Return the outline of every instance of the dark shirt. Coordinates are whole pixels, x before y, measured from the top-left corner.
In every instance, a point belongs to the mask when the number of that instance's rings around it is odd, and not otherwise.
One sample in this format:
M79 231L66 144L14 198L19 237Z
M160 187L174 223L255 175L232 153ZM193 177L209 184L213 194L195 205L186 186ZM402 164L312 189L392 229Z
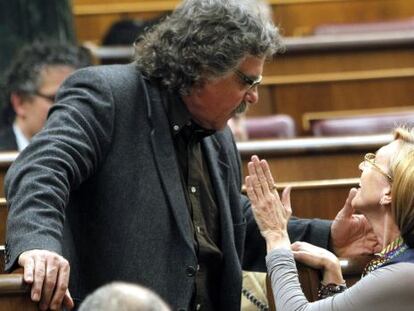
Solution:
M204 129L192 121L186 106L180 98L170 95L168 101L168 114L174 142L177 159L180 170L181 180L190 214L192 218L194 243L198 259L198 266L195 275L196 291L193 297L193 308L197 310L218 310L219 302L219 288L221 271L222 253L220 249L220 224L219 213L212 184L210 178L208 166L202 151L201 141L204 137L212 135L214 131Z

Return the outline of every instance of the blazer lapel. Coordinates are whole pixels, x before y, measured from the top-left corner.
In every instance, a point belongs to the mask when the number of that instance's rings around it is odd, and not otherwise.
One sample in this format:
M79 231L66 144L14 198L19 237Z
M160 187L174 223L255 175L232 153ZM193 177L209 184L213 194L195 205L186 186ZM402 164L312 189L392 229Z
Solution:
M157 169L164 191L169 202L180 233L188 246L195 252L192 237L191 220L180 179L178 164L170 131L168 119L158 90L154 88L148 83L147 85L150 92L150 100L147 104L148 106L148 117L153 125L150 135L151 143Z

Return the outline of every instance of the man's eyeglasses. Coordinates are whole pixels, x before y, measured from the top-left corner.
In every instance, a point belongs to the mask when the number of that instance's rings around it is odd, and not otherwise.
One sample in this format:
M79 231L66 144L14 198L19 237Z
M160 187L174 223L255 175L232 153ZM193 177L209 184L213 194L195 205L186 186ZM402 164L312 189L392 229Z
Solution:
M376 155L372 153L367 153L364 157L364 165L365 167L367 162L368 163L375 169L380 173L386 177L391 183L393 180L392 176L386 172L375 163L375 161Z
M49 101L53 103L55 102L55 100L56 94L49 95L41 93L42 92L37 91L33 94L36 96L40 97Z
M261 83L262 79L262 76L257 77L257 79L252 79L240 71L236 69L234 72L242 81L248 85L249 85L248 90L249 90L257 86Z

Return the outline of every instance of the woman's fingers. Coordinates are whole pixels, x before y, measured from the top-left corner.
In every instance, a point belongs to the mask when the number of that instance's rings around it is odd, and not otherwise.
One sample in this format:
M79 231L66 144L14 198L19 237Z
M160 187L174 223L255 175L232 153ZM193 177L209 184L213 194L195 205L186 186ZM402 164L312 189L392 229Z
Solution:
M257 189L260 187L263 195L264 196L271 194L279 197L275 185L274 180L272 175L268 164L266 160L260 160L258 156L254 155L248 165L250 176L256 175L257 180L254 181Z
M293 253L295 260L302 263L314 268L319 269L323 267L322 262L322 258L318 257L313 254L306 251L293 251Z
M290 197L291 189L293 187L289 186L283 190L282 195L281 201L283 206L285 209L289 214L290 216L292 213Z
M262 160L260 161L261 167L265 175L266 180L268 187L272 193L273 194L278 196L278 193L275 184L274 179L270 170L270 168L267 161L266 160Z
M254 190L252 179L252 175L251 177L250 175L245 178L246 190L248 196L250 200L253 205L257 204L257 199L258 201L256 194Z
M250 184L258 200L260 200L264 198L264 194L263 192L262 185L258 177L255 164L254 162L249 162L248 164L248 168L250 180Z

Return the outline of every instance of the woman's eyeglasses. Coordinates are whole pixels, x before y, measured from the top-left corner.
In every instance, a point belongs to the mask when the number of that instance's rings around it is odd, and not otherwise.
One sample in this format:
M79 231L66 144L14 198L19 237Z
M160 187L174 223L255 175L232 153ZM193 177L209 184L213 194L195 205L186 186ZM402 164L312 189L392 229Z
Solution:
M373 153L367 153L364 157L364 165L365 167L367 162L368 163L375 169L380 173L386 177L391 183L393 180L392 176L388 173L386 172L380 167L375 163L376 155Z

